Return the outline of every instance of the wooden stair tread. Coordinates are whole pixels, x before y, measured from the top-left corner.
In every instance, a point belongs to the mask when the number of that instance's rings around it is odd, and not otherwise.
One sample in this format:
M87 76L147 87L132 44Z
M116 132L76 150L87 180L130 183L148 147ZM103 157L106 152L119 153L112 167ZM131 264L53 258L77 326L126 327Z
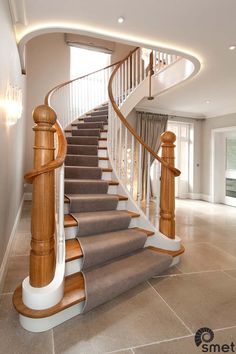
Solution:
M167 250L158 248L157 247L149 246L147 248L155 252L160 253L171 255L173 257L174 257L178 256L184 253L185 252L185 248L182 244L180 248L180 249L176 251Z
M65 244L66 244L65 260L66 262L75 260L76 259L83 257L83 253L79 243L76 239L69 239L71 240L66 240Z
M156 233L154 231L141 228L137 227L136 227L132 228L132 229L146 233L148 237L153 235Z
M14 306L19 313L27 317L34 318L42 318L46 317L51 316L71 306L79 303L85 300L84 280L83 276L81 272L65 277L64 297L59 303L52 307L47 309L39 310L35 310L31 309L24 305L22 298L22 285L18 286L14 293L13 298L13 302Z
M75 220L71 214L65 214L64 217L64 227L66 228L70 227L74 227L78 226L78 224L76 220ZM125 210L121 210L127 212L130 217L132 218L139 217L140 215L140 214L130 211Z
M98 147L98 150L107 150L107 147Z
M107 157L98 157L98 160L109 161L109 158ZM85 154L84 156L86 156Z
M113 172L113 169L111 168L102 168L102 172Z
M107 138L100 138L99 136L98 141L107 141Z

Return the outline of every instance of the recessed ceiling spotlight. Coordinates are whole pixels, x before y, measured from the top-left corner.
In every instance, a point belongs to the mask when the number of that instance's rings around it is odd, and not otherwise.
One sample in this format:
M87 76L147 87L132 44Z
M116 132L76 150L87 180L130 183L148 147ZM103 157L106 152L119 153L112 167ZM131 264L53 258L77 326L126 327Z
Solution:
M117 23L121 23L119 24L123 23L125 19L123 18L125 17L120 16L117 21L119 22Z
M231 45L229 48L229 50L235 50L236 49L236 45Z
M212 102L210 100L206 100L205 102L206 104L210 104Z

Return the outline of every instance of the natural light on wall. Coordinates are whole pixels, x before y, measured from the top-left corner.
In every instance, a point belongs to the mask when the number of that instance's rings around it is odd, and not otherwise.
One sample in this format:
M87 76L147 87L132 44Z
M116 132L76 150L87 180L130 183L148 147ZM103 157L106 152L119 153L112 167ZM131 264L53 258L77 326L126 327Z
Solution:
M1 98L0 102L1 118L1 122L5 122L7 126L13 125L17 123L18 119L20 119L22 114L22 91L19 87L13 86L10 84L7 85L5 96Z
M111 55L107 53L101 52L95 50L91 50L85 49L79 47L75 47L71 46L70 49L70 75L71 79L72 79L88 74L92 72L100 69L109 65L110 63L110 59Z

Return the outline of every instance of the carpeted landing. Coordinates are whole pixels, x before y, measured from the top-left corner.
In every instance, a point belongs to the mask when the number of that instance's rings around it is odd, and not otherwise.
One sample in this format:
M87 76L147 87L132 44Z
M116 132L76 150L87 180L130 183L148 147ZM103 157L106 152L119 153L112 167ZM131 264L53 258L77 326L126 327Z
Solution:
M103 105L85 117L73 123L71 136L67 137L68 147L65 165L65 194L70 202L69 213L78 221L78 230L77 239L80 244L83 254L83 263L82 270L85 281L86 300L83 312L86 312L97 306L110 300L151 277L159 274L169 267L172 261L172 256L160 254L144 248L147 237L147 234L139 230L129 228L131 217L128 211L116 210L119 202L119 196L114 194L108 194L109 181L102 180L102 170L99 166L99 139L102 131L106 129L108 113L107 106Z

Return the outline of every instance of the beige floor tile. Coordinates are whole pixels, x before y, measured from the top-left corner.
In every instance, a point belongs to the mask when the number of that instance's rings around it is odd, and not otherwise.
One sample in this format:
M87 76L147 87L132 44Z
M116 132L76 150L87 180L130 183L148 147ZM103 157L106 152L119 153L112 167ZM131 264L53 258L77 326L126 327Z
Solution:
M187 330L151 287L146 284L140 286L122 295L110 302L84 315L81 315L61 325L54 329L55 349L56 354L62 353L65 354L81 354L102 353L117 350L151 342L188 334Z
M225 273L232 277L236 279L236 269L232 270L224 270Z
M185 244L185 253L181 257L181 262L177 265L180 270L184 273L204 271L211 270L228 269L232 269L236 268L236 258L229 254L223 251L211 244L205 243L194 243L190 244Z
M29 255L30 251L31 234L29 233L17 233L15 237L15 239L12 246L12 251L11 255Z
M17 286L21 283L24 278L28 276L29 272L29 257L27 256L14 256L9 258L8 268L6 276L4 285L3 292L13 292Z
M215 245L216 246L222 250L230 254L235 257L236 257L236 240L234 241L230 241L226 240L224 241L222 240L221 242L217 242L216 240Z
M236 283L226 274L220 271L195 274L179 275L163 278L161 282L158 278L150 280L150 282L157 291L169 305L192 331L195 332L198 328L207 326L214 329L232 326L236 326Z
M158 276L162 276L161 277L168 275L182 274L182 273L176 266L172 266L174 267L169 268L165 271Z
M52 337L51 331L46 332L42 333L31 333L24 330L20 325L17 312L14 309L12 303L12 295L2 295L0 298L0 354L53 354Z
M134 351L135 354L197 354L202 353L202 346L197 347L195 344L194 337L190 337L186 338L178 339L167 342L164 342L140 348L135 348ZM231 329L227 329L214 332L214 337L213 341L208 344L217 344L221 346L225 344L229 345L233 342L236 347L236 327ZM220 353L223 353L222 349ZM232 348L236 351L234 347ZM231 354L233 352L230 350ZM207 343L202 343L205 344Z

